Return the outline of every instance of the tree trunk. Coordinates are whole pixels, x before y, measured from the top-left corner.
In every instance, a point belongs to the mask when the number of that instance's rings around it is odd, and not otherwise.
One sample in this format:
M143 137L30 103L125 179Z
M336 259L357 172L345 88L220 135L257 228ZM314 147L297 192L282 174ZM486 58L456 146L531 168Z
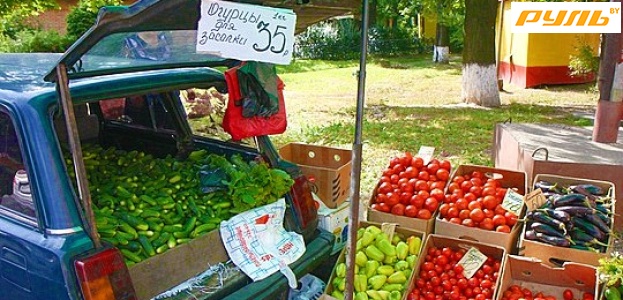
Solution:
M607 33L602 35L603 39L600 63L598 83L599 92L600 96L595 114L595 122L593 130L593 141L603 143L613 143L617 142L620 123L623 112L621 78L623 78L623 66L619 63L621 58L622 48L621 33Z
M437 63L442 63L446 64L449 63L449 28L442 23L438 22L436 24L436 37L433 54L433 61Z
M465 31L463 58L462 93L462 99L466 102L488 107L500 106L500 101L497 78L495 54L495 24L497 12L498 0L466 0L465 5L465 21L464 25Z

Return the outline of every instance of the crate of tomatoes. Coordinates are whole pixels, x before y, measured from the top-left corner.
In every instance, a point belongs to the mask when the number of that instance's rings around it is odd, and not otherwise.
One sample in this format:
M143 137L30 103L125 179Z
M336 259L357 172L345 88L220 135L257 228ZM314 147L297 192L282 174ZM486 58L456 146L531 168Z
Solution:
M406 300L462 299L493 299L495 293L498 286L506 252L502 247L432 234L427 237L421 256L415 268L413 277L406 292Z
M453 174L446 188L444 198L439 208L439 212L435 221L435 233L442 235L458 238L467 239L500 246L510 253L515 252L517 240L521 231L521 225L517 221L525 210L523 197L527 190L527 180L525 172L521 172L474 165L460 165Z
M505 259L504 266L501 277L500 287L494 299L499 300L516 300L520 299L533 300L595 300L595 295L600 295L597 291L599 287L595 267L589 265L569 262L559 267L554 267L536 258L512 255L507 255Z
M444 198L444 190L447 182L450 177L451 164L448 160L432 158L427 162L421 157L412 155L407 151L404 155L392 158L388 166L383 172L381 177L372 194L369 204L367 217L369 221L382 223L387 222L395 223L405 227L428 233L432 232L434 228L434 215Z

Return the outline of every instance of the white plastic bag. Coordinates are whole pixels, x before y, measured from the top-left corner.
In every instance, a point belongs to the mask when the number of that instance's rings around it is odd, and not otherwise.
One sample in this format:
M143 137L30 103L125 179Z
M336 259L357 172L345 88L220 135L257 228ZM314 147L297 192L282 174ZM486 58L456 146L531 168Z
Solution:
M296 288L297 284L296 277L288 265L302 256L305 251L305 244L302 236L293 232L287 232L283 227L283 222L286 206L284 198L273 203L244 212L220 223L220 231L224 246L231 260L248 276L255 281L261 280L278 271L285 275L291 288Z

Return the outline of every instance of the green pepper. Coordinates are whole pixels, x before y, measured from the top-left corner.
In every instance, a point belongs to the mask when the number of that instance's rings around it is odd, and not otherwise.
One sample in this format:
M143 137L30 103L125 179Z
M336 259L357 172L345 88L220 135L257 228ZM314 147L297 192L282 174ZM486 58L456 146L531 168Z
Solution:
M401 241L397 243L395 247L396 251L396 255L399 260L403 260L406 259L407 256L409 251L407 243Z
M389 299L387 300L401 300L402 297L401 292L397 291L394 291L390 292Z
M369 259L372 259L381 262L384 260L385 256L377 247L373 245L366 246L365 253Z
M357 292L354 299L357 300L369 300L368 296L366 292Z
M407 239L407 243L409 250L409 254L414 255L419 255L420 250L421 246L421 238L415 236L411 236Z
M407 256L406 260L409 265L409 268L414 268L416 261L417 263L418 257L417 255L410 255L408 256Z
M367 260L368 262L368 258L366 255L363 251L359 251L356 253L355 260L356 265L360 266L361 267L365 267Z
M381 297L380 291L372 290L365 291L369 297L369 299L378 300L383 300L382 295Z
M337 299L339 300L343 300L344 298L344 294L341 292L337 290L333 290L331 294L332 297Z
M385 275L375 275L369 278L368 279L368 285L374 290L379 290L386 282L388 277Z
M383 265L379 267L378 267L376 271L377 274L389 276L395 272L394 268L392 266L388 265Z
M605 293L606 300L621 300L621 294L617 288L613 286L611 286L605 291L604 295Z
M369 278L375 275L377 271L377 270L380 266L380 264L378 261L372 260L368 260L366 263L365 267L366 271L366 276Z
M367 289L367 278L365 275L361 274L358 274L354 275L354 287L355 291L360 292L365 292Z
M341 262L343 263L339 263L336 267L336 271L335 273L337 277L344 278L346 275L346 267L345 263Z
M403 284L385 284L381 289L385 291L391 292L394 291L401 291L403 288Z
M404 284L407 280L406 276L405 275L402 271L396 271L387 278L387 282L391 284Z
M409 264L408 262L404 260L400 260L394 264L394 269L400 271L409 269Z
M374 236L371 232L367 231L364 231L362 234L361 243L363 247L367 247L368 246L373 242L375 237Z
M388 239L380 239L375 242L375 245L384 255L389 256L397 256L396 249L391 243Z

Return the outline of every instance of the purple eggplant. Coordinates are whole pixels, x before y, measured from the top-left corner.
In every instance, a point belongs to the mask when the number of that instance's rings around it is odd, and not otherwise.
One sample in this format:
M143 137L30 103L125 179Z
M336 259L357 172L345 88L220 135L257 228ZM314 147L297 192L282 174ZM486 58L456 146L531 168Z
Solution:
M556 207L555 210L562 211L567 213L572 216L582 216L588 214L594 214L597 210L589 207L581 206L559 206L561 207Z
M583 219L597 226L602 232L606 233L610 233L610 227L598 216L602 213L597 213L595 214L588 214L583 217Z
M532 240L538 240L536 236L536 232L535 231L530 229L531 230L526 230L524 235L525 239Z
M566 235L567 229L565 223L561 221L551 217L542 211L536 210L537 211L533 211L531 215L527 218L532 221L537 222L539 222L548 225L557 230L562 230L564 235L565 233Z
M548 235L538 232L535 233L537 240L550 245L562 247L570 247L572 243L569 239L569 238L553 236Z
M572 191L579 193L587 193L591 195L598 196L604 195L605 191L600 187L590 184L582 184L578 185L575 185L570 187Z
M581 229L588 234L592 236L598 240L602 240L608 235L602 231L594 224L580 217L573 217L573 222L576 227Z
M533 222L530 226L531 229L538 233L542 233L547 235L561 237L559 238L563 238L565 237L565 233L559 231L551 226L548 225L540 222Z
M553 209L537 209L537 211L545 213L547 215L560 221L566 223L570 221L571 217L567 212L557 210Z
M555 207L566 206L583 206L591 208L595 208L596 204L594 200L590 200L587 196L577 193L568 194L557 198L552 202Z

